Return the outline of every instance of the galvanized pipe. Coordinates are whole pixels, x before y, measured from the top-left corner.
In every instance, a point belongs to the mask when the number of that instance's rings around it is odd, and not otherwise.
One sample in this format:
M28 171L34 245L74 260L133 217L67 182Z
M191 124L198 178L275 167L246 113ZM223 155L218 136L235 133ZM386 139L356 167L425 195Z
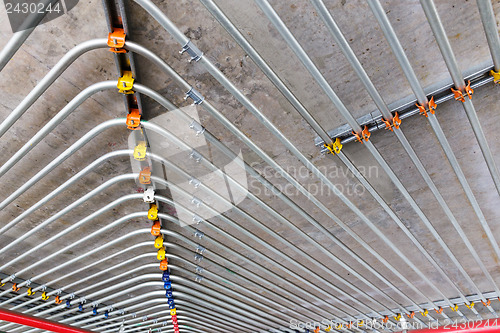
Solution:
M149 93L148 92L151 94L151 92L150 90L149 92L147 88L145 88L143 89L145 93ZM139 85L136 86L138 87L136 88L141 89L141 86ZM73 148L76 144L72 146ZM55 160L54 162L56 162Z
M77 281L63 286L58 289L67 290L77 285L93 279L99 276L121 267L142 259L151 257L156 255L154 253L148 252L131 258L127 260L120 261L118 264L111 266L96 273L85 277ZM95 283L88 287L76 291L68 295L61 296L60 299L64 300L71 297L71 294L79 294L93 288L97 287L127 274L130 274L138 270L142 270L146 268L154 266L156 268L157 264L149 264L149 266L147 265L128 270L127 272L121 274L97 283ZM122 255L128 251L144 246L151 247L151 242L141 242L109 256L112 258ZM40 295L39 297L33 297L31 300L20 303L10 309L15 310L25 307L42 299ZM19 295L0 303L0 306L4 306L20 299L24 297L24 295ZM22 312L24 313L30 313L46 306L44 303L40 305L31 307ZM82 269L66 274L57 280L63 280L80 272ZM54 290L50 292L46 292L47 296L52 296L58 294L58 290ZM43 289L43 285L31 289L33 292L37 292ZM84 271L97 264L93 263L84 267ZM53 285L55 280L46 283L46 285ZM5 329L6 327L0 325L0 329ZM101 259L100 262L105 261ZM105 260L109 260L107 257Z
M267 1L263 0L256 0L256 2L283 37L287 43L329 97L339 111L353 129L358 133L362 130L360 126L346 108L326 81L326 80L315 66L309 57ZM373 145L368 141L364 144L389 175L392 171ZM421 271L406 258L405 262L417 273L419 277L423 280L445 299L446 297ZM345 200L353 211L367 224L373 223L363 214L346 198ZM419 290L415 288L412 284L408 282L408 286L426 299L436 311L438 308L430 299ZM401 258L406 257L397 248L391 247ZM446 318L446 314L440 313ZM400 278L407 279L402 276Z
M360 243L381 262L390 269L411 288L417 293L425 297L420 290L416 288L381 256L377 253L365 242L341 221L327 208L316 199L299 184L264 152L252 142L230 122L205 101L202 105L208 111L234 134L238 137L279 173L303 193L338 224ZM297 157L337 195L359 216L367 220L367 218L336 188L334 184L330 181L302 154L280 132L233 84L212 64L205 57L201 57L200 61L211 74L223 85L275 135L280 139L293 154ZM145 0L136 0L136 2L144 8L149 13L168 31L183 45L187 44L187 39L172 23L151 1ZM423 311L415 302L409 299L412 304L420 311Z
M500 40L495 16L492 4L490 0L476 0L486 37L491 54L495 70L496 72L500 71Z
M26 210L15 218L0 228L0 235L4 233L30 215L35 211L54 198L83 177L95 168L99 166L108 160L115 157L131 155L133 154L133 150L119 150L110 152L100 157L88 165L83 169L62 184L43 198L31 206ZM10 243L0 249L0 253L4 252L11 246L13 246L28 237L33 230L32 228L29 232L22 235L17 238Z
M385 120L392 121L393 117L385 102L366 72L338 26L322 1L323 0L311 0L323 21L360 79L368 93L374 101ZM388 170L390 178L407 199L410 203L434 238L461 273L478 294L482 294L475 283L449 248L432 224L411 196L399 179L388 165L383 168ZM447 204L404 134L400 128L392 128L395 134L405 150L445 213L451 213ZM451 284L462 298L466 304L469 304L463 293L457 285L448 275L406 227L399 218L393 218L398 225L419 249L427 259L441 275L441 276ZM447 216L453 224L459 225L452 214ZM379 202L383 202L383 198L377 194L376 199ZM383 205L388 214L390 209L388 205ZM456 313L463 316L460 311Z
M179 324L183 323L187 323L191 325L200 325L205 328L208 328L209 331L217 333L225 331L237 333L239 331L231 327L220 326L216 324L211 323L211 319L201 319L206 317L201 316L200 318L197 314L186 311L177 310L177 320ZM135 324L123 324L123 329L122 333L125 333L137 331L139 325L142 330L146 328L151 329L156 326L160 327L162 331L169 322L172 326L169 311L163 311L164 316L144 321ZM109 330L106 332L116 332L116 328L115 330ZM99 326L99 331L101 331Z
M20 48L36 27L43 19L47 13L44 9L42 12L37 11L31 12L21 25L18 27L18 31L14 33L7 43L0 52L0 73L17 51ZM55 0L43 0L44 8L51 4L57 1Z
M291 248L301 256L306 258L317 266L323 269L330 275L341 281L352 289L378 304L384 307L384 305L375 300L365 292L361 290L329 269L325 270L325 266L284 238L237 207L235 207L236 211L249 220L255 225L264 230L265 232L284 244L287 248ZM356 276L361 276L345 264L314 240L254 195L248 192L247 196L262 207L273 216L290 228L305 238L333 260L337 263L341 265ZM176 146L180 146L188 150L190 147L181 140L178 139L169 132L157 125L150 123L145 123L144 127L159 134L173 142ZM203 159L204 164L207 165L214 172L222 173L225 178L234 186L240 190L245 191L245 188L238 182L208 161ZM163 159L159 156L151 155L155 160L159 160L166 164L171 169L185 177L188 182L191 176L172 163ZM204 184L200 184L201 188L209 192L211 197L219 199L227 204L229 202L210 188L205 186ZM259 242L275 253L279 253L278 255L284 256L280 251L264 243L257 237L250 233L252 238ZM354 301L357 301L349 295L340 290L347 297ZM243 232L248 233L243 227L235 226ZM294 260L289 258L288 260L295 264ZM370 283L374 290L378 290L374 286ZM325 281L327 285L332 285ZM365 278L361 280L367 281ZM334 287L335 290L339 290Z
M129 299L120 302L115 304L115 308L117 308L135 301L155 296L156 297L138 304L132 305L122 309L123 312L130 311L152 304L156 304L160 303L165 304L165 300L164 291L154 291ZM89 313L83 313L83 314L60 321L63 322L68 322L72 319L77 319L79 325L94 321L99 319L103 319L105 315L99 314L96 316L91 316L87 320L82 318L89 317ZM217 311L228 316L238 319L245 322L246 318L238 314L233 313L220 307ZM182 293L174 292L174 297L183 296L189 303L193 302L193 298ZM214 308L213 304L200 300L196 300L196 303L200 303L205 307ZM182 304L187 302L176 298L176 303ZM260 328L256 326L255 327L251 321L250 325L252 325L254 330L259 330ZM117 311L109 312L109 316L114 315Z
M287 99L299 112L325 142L330 142L331 140L318 124L301 103L295 97L292 93L268 65L265 61L217 6L212 0L200 0L202 3L226 30L237 42L242 48L252 59ZM311 221L310 216L306 216L306 219L314 225L328 237L350 254L373 273L387 285L393 289L396 289L391 283L363 261L354 253L349 249L345 249L345 245L343 244L324 228L315 221ZM372 287L370 282L363 278L360 279ZM359 278L356 274L356 272L350 272ZM387 297L383 293L382 296ZM348 162L354 167L352 163ZM393 302L394 300L389 300Z
M15 191L0 203L0 211L21 195L42 178L56 167L60 163L65 160L71 155L97 135L106 129L114 126L125 125L125 118L116 118L118 119L109 120L94 127L81 138L52 161L48 164L28 181L21 186Z
M41 129L22 147L8 160L0 167L0 178L8 171L46 136L71 113L88 98L94 94L105 90L116 89L117 81L105 81L91 85L82 91L74 98ZM4 209L5 203L0 204L0 209Z
M204 299L207 303L221 307L218 309L221 313L222 307L229 310L225 310L234 314L238 313L241 315L245 316L243 321L249 322L261 329L266 328L265 324L266 322L258 316L248 312L254 311L254 309L244 304L240 304L240 306L232 305L222 301L217 297L221 295L212 291L207 288L203 289L206 294L196 291L191 288L184 288L180 285L176 285L174 289L185 290L182 292L173 290L174 298L183 297L196 303L200 302ZM161 296L161 301L165 302L165 292L163 290L156 292L158 291L151 292L127 299L123 301L116 303L117 307L137 300L146 298L148 296ZM142 284L126 289L121 293L126 293L147 286L158 286L163 288L163 283L159 277L158 281L142 283ZM88 316L84 312L83 314L60 320L61 323L67 323ZM60 317L63 313L59 313L46 318L49 319ZM94 301L95 302L101 303L104 298ZM85 309L90 307L86 305L83 305L84 310ZM61 308L61 305L50 310L55 310L53 309ZM84 321L77 321L76 323L80 324ZM123 310L126 311L125 307ZM67 313L68 311L62 312Z
M197 314L190 314L193 316L191 317L189 312L186 312L187 316L182 315L183 311L177 310L177 319L180 328L182 323L186 323L190 325L197 325L201 326L211 332L219 333L224 331L237 333L238 331L233 329L229 327L220 326L210 323L210 320L206 321L198 318ZM160 327L163 333L163 327L169 322L171 323L170 315L166 315L166 316L155 319L143 321L143 322L134 326L141 326L141 329L151 329L154 327ZM132 325L124 325L124 329L121 333L127 333L137 331L138 327L132 327ZM164 322L159 322L160 319Z
M108 247L118 243L122 240L133 236L141 232L134 231L121 237L114 239L103 245L99 247L95 248L88 252L82 255L68 261L54 268L48 270L31 278L32 279L28 280L32 282L57 270L72 264L77 261L83 259ZM146 217L147 212L138 212L129 214L109 224L104 228L85 237L79 240L78 243L81 243L83 239L85 241L110 229L114 227L131 219L141 217ZM44 262L56 255L63 252L68 249L74 246L74 244L71 244L45 258L33 265L31 267L38 266L42 261ZM11 292L13 290L7 290L0 293L0 297L5 295ZM29 282L25 281L18 284L18 287L24 287ZM27 267L16 274L27 271L30 267Z
M427 107L428 100L422 87L413 69L399 40L386 15L384 10L379 1L367 1L384 34L404 73L420 105ZM473 206L477 204L477 201L458 162L444 133L437 118L434 114L429 113L428 119L447 157L463 188L466 195ZM462 228L456 219L450 219L453 225L489 282L493 285L496 292L500 295L500 291L497 284L487 269ZM453 216L449 211L446 215ZM481 293L484 303L486 300ZM497 254L500 258L500 254Z
M124 181L138 179L139 174L124 174L115 177L107 181L77 200L38 225L22 235L12 242L0 249L0 254L4 252L47 226L61 217L105 190L111 186ZM59 238L63 235L77 228L86 222L79 222L72 225L59 234L52 237L48 240L25 252L0 267L0 271L1 271L27 256L35 251ZM100 208L99 212L103 212L127 200L142 198L143 194L132 194L118 199L104 208ZM88 217L93 219L92 215L95 217L101 215L96 212Z
M94 39L79 44L67 52L37 84L15 109L10 112L8 116L4 119L0 125L0 137L2 137L9 129L24 113L47 89L78 57L87 52L95 49L107 47L107 40L103 38L101 39ZM2 67L0 62L0 72ZM0 55L0 59L2 59L1 53Z
M66 298L70 296L68 295L66 296L64 296L60 299L64 300ZM80 290L75 293L80 293L84 291L85 290ZM95 295L88 295L90 296L86 296L90 298L91 297ZM27 311L25 312L30 312L33 310L31 309ZM91 287L94 288L97 286L95 285L93 286ZM46 306L42 304L41 307ZM103 283L105 283L110 281L106 281ZM114 279L113 277L112 279ZM40 307L39 305L38 307Z
M11 266L18 261L37 251L69 233L72 231L77 229L108 211L130 200L138 199L142 199L143 195L138 193L123 196L110 203L70 226L48 239L24 252L20 255L12 259L8 262L0 267L0 272ZM89 193L72 204L73 208L84 202L86 200L102 191L102 185L109 185L105 183ZM14 274L17 276L40 264L45 262L57 254L64 252L65 251L60 250L36 262L36 264L30 266ZM134 179L138 178L138 174L126 174L118 176L111 180L112 183L126 179ZM71 247L83 243L90 235L94 235L94 232L88 236L81 239L71 245ZM50 220L54 220L65 214L55 214ZM68 213L71 209L64 209L60 212ZM3 283L9 280L6 277L2 282ZM48 220L43 223L48 224ZM125 219L128 220L132 218L132 217ZM112 223L107 226L114 225ZM58 216L55 219L54 216Z
M204 313L211 312L211 309L204 308L199 306L193 305L182 304L182 309L177 309L177 313L196 314L200 318L206 320L211 320L220 324L226 325L244 332L251 332L251 329L245 327L246 323L237 323L234 319L230 318L226 318L223 320L216 317L207 317L201 314ZM170 310L166 304L154 306L143 310L135 312L135 315L139 315L142 313L147 313L147 317L149 318L152 312L156 318L163 313L169 314ZM102 325L95 329L103 333L111 333L116 332L116 327L121 325L121 323L114 323L106 325ZM130 324L141 320L141 318L133 318L131 314L132 319L125 320L126 315L122 318L124 324ZM95 324L85 325L81 328L87 328L95 326L100 323L93 323ZM166 308L166 310L162 311L161 310L162 308ZM157 311L158 308L160 311Z
M420 2L444 59L456 88L463 92L465 83L454 54L434 3L432 0L421 0ZM465 102L463 104L465 111L473 130L497 190L500 195L500 175L496 163L492 154L473 104L469 98L465 98ZM488 235L492 243L495 242L493 235Z

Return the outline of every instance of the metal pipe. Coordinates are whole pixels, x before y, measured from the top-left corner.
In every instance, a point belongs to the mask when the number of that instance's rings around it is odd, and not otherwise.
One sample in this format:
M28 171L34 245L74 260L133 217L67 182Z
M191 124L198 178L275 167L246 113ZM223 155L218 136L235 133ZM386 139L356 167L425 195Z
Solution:
M184 312L180 310L177 310L177 320L179 324L183 323L187 323L190 325L199 325L208 330L217 333L225 331L235 333L239 331L223 326L215 325L210 321L200 320L197 314L190 314L194 317L190 317L188 312L186 313L188 316L183 315ZM170 315L168 315L163 317L157 318L151 320L143 321L135 326L141 325L141 328L146 328L151 329L157 326L163 329L169 321L171 323ZM137 327L128 327L124 325L124 329L122 333L127 333L137 331ZM164 322L157 322L161 320Z
M121 237L114 239L103 245L92 249L92 250L73 259L69 260L58 266L50 269L31 278L32 279L28 280L32 282L55 271L72 264L77 261L83 259L108 247L118 243L122 240L133 236L141 232L134 231ZM145 212L138 212L129 214L107 225L103 228L81 239L76 243L80 243L100 234L130 219L140 217L144 217L148 214ZM51 259L54 256L61 253L70 248L74 246L74 244L71 244L47 257L44 257L43 259L32 266L31 267L37 266L43 261L44 262ZM9 289L4 291L0 293L0 297L5 295L11 292L13 290ZM16 285L19 287L24 287L29 282L25 281ZM15 274L17 275L21 272L27 271L30 267L29 267L28 267Z
M119 150L110 152L100 157L88 165L83 169L62 184L57 188L40 200L31 206L18 216L0 228L0 235L4 233L21 221L32 214L35 211L54 198L83 177L95 168L99 166L108 160L115 157L131 155L133 154L133 150ZM0 253L1 253L10 247L18 243L28 237L33 230L32 228L29 232L22 235L0 249Z
M94 94L105 90L116 89L117 81L104 81L92 85L86 88L82 91L74 98L58 113L41 129L22 147L8 160L0 167L0 178L8 171L46 136L72 112L88 98ZM4 209L4 206L0 205L0 209Z
M207 317L203 314L212 312L211 310L200 306L183 304L181 309L177 309L177 313L195 314L200 318L206 320L210 320L219 324L226 325L244 332L251 332L251 329L246 328L245 323L238 322L231 318L226 318L223 320L216 317ZM169 314L170 312L168 305L164 304L159 305L155 306L139 311L135 312L135 316L145 312L149 314L145 315L149 318L151 313L156 317L164 313ZM103 333L112 333L116 332L116 326L120 326L122 324L119 322L100 326L97 328ZM125 320L125 315L122 322L125 324L136 322L141 320L141 318L133 318ZM86 328L95 326L100 324L98 322L96 323L82 326L82 328ZM167 308L163 311L156 311L156 309L160 309L163 308Z
M413 69L399 40L386 15L384 10L379 1L368 1L368 3L401 67L420 105L427 107L428 100L422 87ZM428 119L455 173L462 186L467 197L473 206L479 207L473 193L444 133L437 118L434 114L430 113ZM450 219L453 225L489 282L494 286L496 292L500 294L498 286L486 267L465 233L456 219ZM484 221L484 215L480 214L478 217L482 225ZM483 295L483 302L487 302ZM446 214L453 216L451 212ZM500 257L500 253L496 254Z
M148 93L149 92L151 95L151 91L147 91L149 90L148 89L144 87L144 92ZM141 89L141 86L139 85L136 87L139 89ZM72 146L73 148L76 144Z
M52 170L60 163L65 160L82 146L89 142L92 138L96 136L104 130L111 127L125 124L125 118L116 118L118 119L109 120L94 127L81 138L52 161L48 164L34 176L0 203L0 211L17 198Z
M119 198L77 222L66 228L60 232L41 243L18 256L12 259L8 262L0 267L0 271L12 266L16 262L33 253L48 245L72 231L80 227L117 206L129 200L138 199L142 199L143 195L138 193L123 196ZM139 176L136 174L126 174L115 177L112 181L116 179L120 180L129 179L135 179ZM99 193L102 185L83 197L84 198L90 194L92 194L90 197ZM52 258L54 254L50 255L50 256L38 261L35 265L45 262L48 258ZM17 275L21 274L35 266L31 266L14 274ZM76 245L82 243L85 237L72 244L71 247ZM86 201L81 198L75 202L80 204ZM3 283L9 280L6 277L2 282ZM70 210L62 210L66 213ZM65 214L57 214L58 217ZM61 251L55 253L62 253ZM76 206L73 202L73 206Z
M490 0L476 0L486 37L491 54L495 70L496 72L500 71L500 40L495 16L492 4Z
M3 320L23 325L37 328L53 332L62 333L90 333L90 331L85 330L54 322L30 316L21 314L11 311L4 309L0 309L0 320Z
M0 125L0 137L2 137L9 129L24 113L47 89L78 57L87 52L95 49L107 47L107 39L94 39L79 44L67 52L45 76L37 84L15 109L11 111L7 117ZM0 72L2 67L0 62ZM0 60L2 57L0 54Z
M289 248L293 249L296 253L305 258L327 272L329 275L334 277L368 299L384 307L386 307L374 299L365 292L355 286L334 272L327 268L321 263L278 234L237 207L235 207L236 212L244 217ZM352 273L356 276L361 276L332 254L322 246L266 204L251 193L247 193L247 196L262 207L274 217L302 236L337 263ZM176 146L180 146L186 149L191 148L181 140L178 139L169 132L157 125L150 123L145 123L144 127L153 131L172 141ZM203 160L204 164L209 166L213 172L221 173L232 185L240 190L245 191L245 188L238 182L208 161ZM191 177L190 175L172 163L152 154L151 155L154 159L160 161L165 164L171 169L185 177L188 182ZM200 187L210 193L210 196L228 204L231 203L215 192L215 191L201 183ZM249 236L272 251L285 258L281 251L264 243L257 237L250 233ZM347 297L354 301L359 301L340 289L333 287L335 290L339 291ZM244 233L248 234L247 230L236 225L234 226ZM375 286L362 277L363 282L370 284L376 291ZM296 265L296 261L290 258L284 260L287 260ZM323 281L328 285L332 286L329 282ZM377 312L370 308L370 311ZM208 207L210 211L213 208Z
M114 288L120 287L122 285L115 285ZM107 290L103 290L105 291L100 291L99 293L107 292ZM91 297L95 295L96 294L93 294L86 297ZM63 296L62 300L63 299L67 297L70 297L68 296ZM82 291L78 291L77 293L81 292ZM42 307L45 305L41 305ZM47 310L50 311L52 310ZM95 287L94 285L93 287Z
M123 260L116 264L91 275L86 276L78 281L65 285L59 289L63 290L67 290L78 284L91 280L99 276L107 273L113 270L129 264L135 261L156 255L154 253L148 252L141 255L135 256L127 260ZM144 242L135 244L123 250L113 254L103 259L99 260L100 263L122 255L128 251L145 246L151 246L151 242ZM94 261L93 263L77 270L66 274L64 276L46 283L46 285L54 285L58 280L62 280L97 265ZM42 299L40 295L13 307L10 310L16 310L25 307ZM15 297L2 302L0 306L5 306L5 305L16 301L25 297L23 295L19 295ZM86 291L90 289L98 286L102 283L100 282L76 291L72 294L78 294ZM41 305L30 307L22 313L30 313L44 307L45 303ZM33 292L37 292L43 289L43 285L31 289ZM54 290L47 293L48 296L52 296L58 293L58 290ZM117 278L121 275L118 275L101 282L106 283L113 279ZM71 294L69 295L62 296L59 298L63 300L71 297ZM121 274L133 273L137 268L136 268ZM144 269L146 267L141 266L140 269ZM4 329L4 326L0 326L0 329Z
M11 59L12 59L14 55L34 30L38 24L42 21L48 11L42 9L41 13L40 11L30 12L28 16L24 21L17 29L7 43L0 52L0 73ZM49 4L52 4L58 0L44 0L42 3L46 9Z
M325 142L329 142L330 139L326 133L322 133L318 126L315 126L316 122L302 104L297 100L293 94L272 70L265 61L217 6L212 0L199 0L210 12L227 31L238 43L242 48L252 59L288 100L299 112L304 118L316 131ZM321 231L332 239L332 235L315 221L310 221L310 217L305 218L314 225ZM350 249L345 249L344 244L339 244L340 240L333 239L334 243L339 245L352 256L355 255ZM351 269L350 271L356 276L368 285L373 286L370 282L363 278L356 275L357 273ZM376 272L374 272L377 276L380 279L389 286L391 286L389 281ZM363 261L361 263L373 273L374 269ZM382 296L387 297L383 293ZM394 302L394 300L389 301Z
M20 236L10 243L0 249L0 254L6 251L45 227L71 211L85 202L89 200L106 189L115 184L125 181L138 179L139 174L124 174L115 177L107 181L77 200L64 208L49 218L27 232ZM23 258L34 251L38 248L48 244L59 237L54 236L49 239L51 240L44 242L15 258L0 267L0 271L3 271L6 267L10 266L15 262ZM138 198L142 198L143 194L133 194L126 197L125 196L118 199L112 204L108 205L106 209L103 208L98 211L104 211L113 207L127 200ZM83 223L78 222L62 232L66 233L76 228ZM98 216L96 211L93 215Z
M336 222L381 262L392 271L404 282L417 293L425 297L420 290L416 288L400 273L356 234L341 221L327 208L315 198L296 181L264 152L244 135L235 126L219 113L209 103L205 102L201 105L234 134L236 135L247 145L286 179ZM250 111L276 136L280 139L290 151L324 183L352 209L358 216L364 220L368 220L366 216L356 207L336 188L334 184L330 181L302 154L282 134L233 84L212 64L205 57L201 57L200 61L211 74L222 84ZM150 0L135 0L140 5L170 33L185 46L187 39L157 7ZM423 311L415 302L408 298L413 305L420 311ZM184 38L179 39L180 35Z
M444 59L456 88L463 92L465 83L454 54L434 3L432 0L421 0L420 2ZM500 196L500 174L482 128L478 117L471 99L465 98L463 104L465 111L477 140L497 190ZM494 236L491 240L490 241L494 240Z
M173 291L174 297L180 297L201 304L209 304L213 307L215 305L217 306L220 313L233 314L239 313L241 317L240 320L252 323L252 325L261 329L266 328L265 321L258 316L250 313L251 307L246 306L242 308L228 304L220 300L214 294L211 290L205 290L209 288L204 288L205 294L195 291L190 288L183 288L184 292ZM146 298L149 296L161 296L160 301L165 302L165 293L162 289L161 291L155 291L129 298L123 301L116 303L117 308L134 301ZM141 287L149 286L158 286L163 287L163 282L159 279L158 281L145 283L125 290L123 292L133 291ZM76 323L81 324L85 322L85 320L77 321L78 319L87 317L89 315L85 312L79 315L60 320L61 323L67 323L71 321L76 321ZM50 319L58 317L62 314L60 313L53 315L46 318ZM62 308L62 306L58 306L51 310ZM88 305L83 305L84 309L88 308ZM90 320L95 320L99 318L94 316L95 317ZM94 301L100 303L101 299ZM176 286L176 289L180 287L182 286ZM127 311L125 307L123 310Z
M385 102L366 72L338 26L324 4L321 0L311 0L323 21L360 79L381 113L386 120L391 121L393 117ZM408 200L434 238L461 273L478 294L482 293L442 238L392 170L387 164L384 168L390 171L389 176L393 182ZM440 205L452 223L458 224L447 204L402 131L400 127L392 129L408 155ZM425 256L428 260L447 282L451 284L466 303L468 304L464 294L452 279L448 275L406 227L399 218L393 218L398 225ZM390 214L393 213L383 200L383 198L377 194L375 198L379 203L384 202L383 209ZM463 316L460 311L456 313Z
M337 96L333 90L328 84L325 79L299 44L267 1L263 0L256 0L256 2L287 42L290 47L324 90L339 111L353 129L359 133L361 128ZM366 141L365 145L383 168L389 175L392 171L373 145L370 141ZM446 297L428 278L414 265L407 259L405 261L418 275L423 280L445 299ZM367 224L373 223L363 214L346 198L345 201L352 210ZM410 283L407 283L409 287L413 289L418 294L427 299L434 309L439 309L428 297ZM392 248L400 257L404 258L404 255L396 248ZM446 314L440 313L446 318ZM402 275L400 278L406 279Z
M303 105L266 62L237 29L227 18L215 3L211 0L199 0L235 40L254 62L277 88L308 123L319 136L326 142L331 142L331 140L326 132L316 120L310 114Z

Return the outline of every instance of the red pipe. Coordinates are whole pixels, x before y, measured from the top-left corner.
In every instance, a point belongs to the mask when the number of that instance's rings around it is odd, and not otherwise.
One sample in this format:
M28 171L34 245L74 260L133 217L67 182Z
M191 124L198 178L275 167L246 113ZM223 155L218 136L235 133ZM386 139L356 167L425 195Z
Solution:
M85 330L72 326L66 325L51 321L15 312L7 310L0 309L0 320L6 321L23 325L41 329L59 333L91 333L91 331Z
M477 321L473 321L462 323L460 322L444 326L417 330L408 331L411 333L500 333L500 319L491 319L487 320Z

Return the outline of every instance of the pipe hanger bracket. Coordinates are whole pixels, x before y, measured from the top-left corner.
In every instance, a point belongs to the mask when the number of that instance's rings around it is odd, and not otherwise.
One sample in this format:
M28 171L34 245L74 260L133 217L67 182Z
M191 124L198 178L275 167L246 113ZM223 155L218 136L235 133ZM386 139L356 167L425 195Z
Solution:
M339 154L341 151L343 146L341 143L340 138L336 138L335 141L330 144L326 144L326 142L324 145L332 155L337 154Z
M141 117L139 109L132 108L127 116L126 121L127 128L131 130L135 130L139 129Z
M120 28L114 28L112 32L108 34L108 39L107 44L110 48L109 51L116 53L125 53L128 51L124 49L126 36L124 29Z
M133 75L131 71L123 71L123 76L118 79L117 89L118 88L120 93L127 94L132 94L135 92L132 90L134 81Z

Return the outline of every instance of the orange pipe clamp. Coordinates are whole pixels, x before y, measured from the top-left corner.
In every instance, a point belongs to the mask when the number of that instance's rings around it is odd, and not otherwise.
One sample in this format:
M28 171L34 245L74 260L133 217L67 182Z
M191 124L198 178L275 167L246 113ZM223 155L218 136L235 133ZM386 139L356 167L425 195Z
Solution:
M108 40L107 45L111 48L109 49L111 52L118 53L125 53L128 51L124 49L123 49L125 42L126 35L123 28L114 28L112 33L108 33Z
M463 92L460 90L456 90L452 88L451 89L451 90L454 94L455 100L460 100L461 102L465 102L465 100ZM464 89L470 100L472 97L472 93L473 95L474 91L470 86L470 81L469 79L467 86L464 87Z
M481 300L482 304L486 307L490 306L491 302L491 300L487 300L487 302L485 302Z
M56 296L55 299L55 304L60 304L64 301L60 299L60 296Z
M368 141L371 135L371 134L369 131L367 126L365 126L361 133L362 134L355 133L357 132L352 131L352 134L356 137L356 141L362 143L364 143L361 141Z
M150 184L151 182L151 168L149 167L144 167L144 169L140 171L138 179L141 184Z
M399 117L398 113L396 112L392 120L392 125L391 122L388 120L383 119L385 118L380 119L385 123L386 127L384 128L387 130L393 131L393 127L397 129L399 129L401 123L401 119Z
M151 229L151 234L154 236L159 236L161 233L161 224L159 220L158 220L156 221L155 221Z
M383 323L387 323L389 319L389 318L387 315L382 319Z
M161 261L160 264L160 268L162 271L166 271L168 268L168 263L167 259L165 259Z
M127 128L131 130L135 130L139 129L139 128L141 117L140 113L138 109L131 109L130 113L127 115L126 122Z
M408 315L407 313L407 317L411 319L412 318L414 318L415 314L414 310L413 312L412 310Z
M17 283L15 283L12 285L12 289L15 293L16 292L20 290L20 287L17 287Z
M443 312L443 308L441 307L440 306L438 310L434 309L436 312L436 313L441 314Z
M470 100L471 98L472 100L472 95L474 92L474 91L470 86L471 83L469 79L467 86L466 85L465 90Z

